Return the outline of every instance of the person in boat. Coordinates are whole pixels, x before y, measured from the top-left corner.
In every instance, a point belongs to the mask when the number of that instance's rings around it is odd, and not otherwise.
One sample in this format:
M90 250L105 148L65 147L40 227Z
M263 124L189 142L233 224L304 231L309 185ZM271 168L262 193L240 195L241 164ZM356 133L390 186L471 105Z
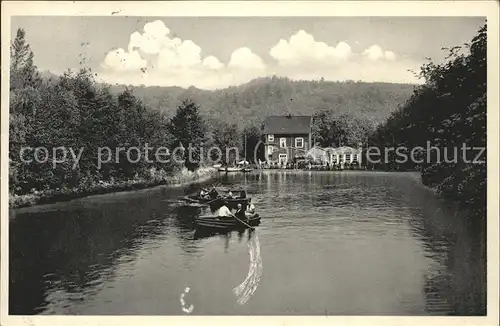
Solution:
M218 192L215 187L209 192L209 194L210 198L214 199L218 197L219 193L218 195Z
M234 215L238 218L241 219L245 219L246 217L245 212L241 203L238 203L237 205L237 209Z
M208 193L205 189L201 189L199 194L200 198L204 199L208 199Z
M251 216L255 214L255 207L251 201L251 198L248 199L247 207L245 211L245 215L248 217L249 216Z
M246 191L245 190L241 190L240 194L240 198L243 199L247 198L246 197Z
M219 218L228 218L235 217L227 206L227 202L222 202L222 204L215 212L215 216Z
M229 191L227 198L229 199L233 199L234 197L232 191Z

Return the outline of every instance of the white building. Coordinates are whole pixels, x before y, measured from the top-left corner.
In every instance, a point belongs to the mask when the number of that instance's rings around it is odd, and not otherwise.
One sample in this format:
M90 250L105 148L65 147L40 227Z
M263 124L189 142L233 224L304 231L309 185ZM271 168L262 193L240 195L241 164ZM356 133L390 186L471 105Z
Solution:
M362 152L361 148L356 148L344 146L337 148L330 147L324 148L315 146L308 151L306 157L324 165L339 165L343 167L346 164L358 164L361 168L361 156Z

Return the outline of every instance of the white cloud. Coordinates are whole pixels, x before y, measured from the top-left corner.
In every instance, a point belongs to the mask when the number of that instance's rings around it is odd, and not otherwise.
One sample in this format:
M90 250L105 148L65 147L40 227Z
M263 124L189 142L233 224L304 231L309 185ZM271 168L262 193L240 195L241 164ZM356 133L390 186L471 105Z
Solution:
M169 30L162 21L158 20L145 24L143 31L137 31L131 34L128 46L128 53L121 49L109 52L103 64L105 70L101 74L101 78L113 83L124 83L129 84L132 80L137 84L170 86L175 85L184 87L195 86L205 88L217 88L226 87L233 84L239 84L249 81L254 78L265 75L266 66L261 58L246 47L234 50L227 65L221 62L217 57L210 55L203 57L201 47L191 40L183 40L177 37L171 37ZM147 71L139 70L147 66ZM143 59L141 55L148 59Z
M376 61L384 57L384 53L381 47L377 45L373 45L371 46L362 53L369 58L371 60Z
M126 52L123 48L119 48L108 53L105 58L103 65L107 68L111 69L115 71L124 71L137 70L146 67L148 61L142 59L138 51Z
M172 69L190 69L197 66L201 64L201 48L190 40L187 40L175 46L167 46L161 49L158 54L157 61L158 67L164 72L168 73Z
M404 59L391 51L383 49L378 45L373 45L360 53L354 53L348 43L342 42L332 45L315 40L313 36L302 30L290 36L288 40L282 39L268 51L274 61L266 62L248 47L237 48L231 54L228 63L221 62L216 56L203 53L203 49L191 40L183 40L172 35L170 30L161 20L146 23L142 31L136 31L130 35L127 51L122 48L110 51L105 57L99 77L103 81L114 83L188 87L193 86L205 89L222 88L247 82L255 78L272 75L285 76L294 79L318 79L322 77L326 80L353 80L399 82L418 82L406 69L410 68L418 70L419 64Z
M395 53L391 51L385 51L378 45L372 45L363 52L363 56L364 55L369 59L373 61L377 61L383 59L391 61L395 61L396 57Z
M396 59L396 56L394 52L390 51L385 51L384 54L386 60L393 61Z
M323 42L319 42L314 39L314 37L303 30L301 30L290 37L289 41L282 39L270 50L270 55L277 60L278 64L282 66L298 66L303 64L314 63L327 64L336 63L340 61L348 59L352 52L351 48L346 42L340 42L335 46L331 46Z
M145 24L142 35L140 32L135 32L131 34L128 49L130 51L137 49L144 53L149 54L155 54L159 53L162 48L168 46L173 46L177 45L181 41L178 39L170 39L167 35L171 32L164 24L162 21L157 20L153 22Z
M217 70L223 68L224 66L216 57L212 56L209 56L204 59L202 64L206 67L213 70Z
M265 66L262 60L259 56L255 54L248 48L244 47L245 48L240 48L236 50L231 54L230 61L228 65L229 67L233 68L249 70L264 70Z

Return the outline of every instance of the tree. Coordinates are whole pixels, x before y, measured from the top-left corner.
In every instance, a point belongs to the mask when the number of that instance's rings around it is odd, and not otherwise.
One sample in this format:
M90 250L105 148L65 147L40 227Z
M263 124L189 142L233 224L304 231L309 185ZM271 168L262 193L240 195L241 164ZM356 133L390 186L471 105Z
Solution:
M173 137L173 141L172 144L174 148L185 148L183 158L185 161L185 166L190 170L195 170L200 164L200 149L202 148L205 137L206 127L199 113L199 108L192 100L183 100L181 104L178 108L175 115L171 120L169 126L169 130ZM191 145L191 157L188 156L189 154L188 150Z
M217 127L212 131L214 143L215 146L219 148L222 154L222 160L227 164L231 164L235 163L238 158L237 155L240 156L242 145L242 141L240 137L240 133L236 124L231 124L221 121L217 123Z
M20 28L17 30L16 37L11 45L10 88L11 90L16 89L20 89L28 87L38 87L41 81L39 74L35 65L34 64L34 55L30 47L26 42L24 29Z
M246 138L246 148L245 155L248 162L258 163L254 161L264 160L264 147L261 142L262 138L262 134L259 128L253 125L245 127L243 131L244 141Z
M355 147L360 143L364 142L373 130L373 123L369 120L365 118L361 118L346 114L338 115L334 112L325 110L320 112L314 116L313 123L313 138L317 144L323 147L328 147L332 146L336 147L345 146L350 146Z

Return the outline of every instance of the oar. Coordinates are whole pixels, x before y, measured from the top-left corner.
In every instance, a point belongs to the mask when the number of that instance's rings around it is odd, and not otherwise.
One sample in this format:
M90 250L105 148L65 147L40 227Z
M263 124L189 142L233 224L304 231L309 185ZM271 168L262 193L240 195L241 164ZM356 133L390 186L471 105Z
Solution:
M253 227L241 220L233 214L233 217L238 221L246 226L252 230L256 229Z

